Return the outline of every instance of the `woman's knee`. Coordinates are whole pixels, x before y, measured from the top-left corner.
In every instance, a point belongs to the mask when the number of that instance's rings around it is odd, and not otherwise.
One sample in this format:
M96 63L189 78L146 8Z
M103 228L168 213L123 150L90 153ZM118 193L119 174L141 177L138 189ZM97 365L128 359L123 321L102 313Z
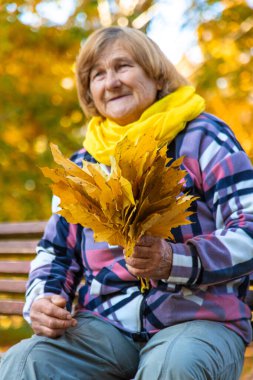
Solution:
M12 347L4 354L0 364L0 380L9 380L10 378L22 380L24 378L28 380L31 378L24 374L27 370L28 362L34 366L36 366L36 363L41 363L42 356L41 353L41 348L45 355L46 352L44 343L45 338L37 336L33 336L32 338L23 340L17 344ZM34 371L30 371L31 373Z
M136 379L140 379L145 378L144 374L148 374L153 373L152 379L181 380L191 380L238 379L240 374L242 361L240 355L243 355L243 344L237 336L232 332L225 330L223 332L219 330L221 337L216 337L217 339L210 338L206 332L205 336L199 334L193 329L188 328L183 330L183 334L173 334L173 328L166 336L166 332L159 334L150 340L141 352L141 357L139 369L137 373ZM230 340L225 343L224 335L230 335ZM232 350L235 345L237 348ZM233 373L230 372L233 367Z
M146 378L169 380L196 380L211 379L208 374L204 365L192 354L192 355L188 352L184 353L184 349L177 351L172 350L168 347L164 347L164 351L160 346L158 350L155 349L151 350L149 356L141 358L139 369L135 378L136 380Z
M205 363L197 358L194 353L187 356L174 356L173 354L168 363L166 362L163 363L162 374L162 378L167 380L212 380L213 378L209 372L208 367Z
M10 379L10 374L12 377L12 373L18 376L20 371L22 371L22 367L24 362L24 356L26 356L27 349L28 350L30 350L30 343L31 339L26 339L13 346L4 354L0 363L0 378L1 380Z

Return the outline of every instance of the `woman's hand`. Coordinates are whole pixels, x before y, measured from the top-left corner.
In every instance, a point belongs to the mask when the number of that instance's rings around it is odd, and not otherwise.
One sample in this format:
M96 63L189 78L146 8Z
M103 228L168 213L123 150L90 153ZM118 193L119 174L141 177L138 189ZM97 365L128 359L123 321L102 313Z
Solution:
M30 316L32 322L31 326L35 334L52 338L60 337L64 333L66 329L77 324L76 320L72 318L71 314L65 309L66 304L66 300L61 296L57 295L47 297L38 299L39 300L34 301L31 307Z
M137 277L150 278L155 280L162 279L166 279L169 277L171 270L173 254L171 246L163 239L157 237L147 236L143 236L136 245L133 252L132 256L126 258L127 269L128 269L130 273Z

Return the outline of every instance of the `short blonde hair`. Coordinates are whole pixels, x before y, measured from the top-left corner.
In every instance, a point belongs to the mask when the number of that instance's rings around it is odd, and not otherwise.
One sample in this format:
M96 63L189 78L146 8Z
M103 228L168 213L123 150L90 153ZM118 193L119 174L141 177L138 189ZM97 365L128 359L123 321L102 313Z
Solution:
M188 84L187 80L177 71L175 67L164 54L155 42L148 38L145 34L138 30L127 27L106 27L98 30L90 35L81 48L76 63L76 74L78 95L80 104L84 112L87 117L99 115L92 98L90 91L90 74L93 66L104 48L110 44L112 44L116 41L120 41L133 58L142 68L150 78L154 79L159 85L162 90L158 90L157 99L161 98L177 89L181 86Z

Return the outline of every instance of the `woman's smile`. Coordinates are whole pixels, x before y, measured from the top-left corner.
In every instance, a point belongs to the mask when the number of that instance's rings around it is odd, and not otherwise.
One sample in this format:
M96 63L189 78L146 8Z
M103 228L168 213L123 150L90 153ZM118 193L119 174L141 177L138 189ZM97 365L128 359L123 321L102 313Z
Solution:
M118 95L107 99L106 101L109 102L120 100L129 96L131 96L131 94L120 94L122 95Z

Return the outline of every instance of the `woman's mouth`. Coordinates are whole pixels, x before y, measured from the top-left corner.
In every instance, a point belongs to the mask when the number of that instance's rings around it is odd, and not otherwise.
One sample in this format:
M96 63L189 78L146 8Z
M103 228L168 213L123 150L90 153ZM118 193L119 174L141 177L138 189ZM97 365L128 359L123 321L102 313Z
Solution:
M108 99L107 102L118 100L125 97L129 96L131 94L120 94L122 95L118 95L114 97Z

